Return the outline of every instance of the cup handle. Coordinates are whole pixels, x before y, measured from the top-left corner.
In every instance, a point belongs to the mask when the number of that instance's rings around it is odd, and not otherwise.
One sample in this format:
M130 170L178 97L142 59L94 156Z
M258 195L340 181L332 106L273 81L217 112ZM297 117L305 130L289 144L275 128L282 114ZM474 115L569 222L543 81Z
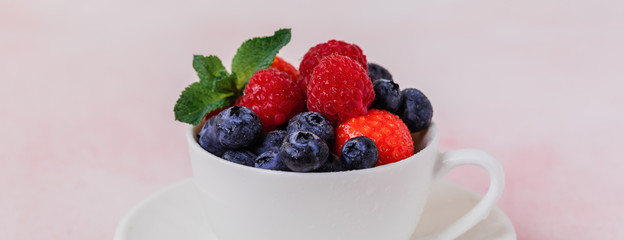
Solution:
M452 169L462 165L476 165L486 170L490 177L490 183L488 191L480 201L470 210L464 215L441 231L426 238L429 239L438 239L443 240L456 238L473 227L482 220L487 218L492 208L495 207L496 203L500 198L504 187L504 174L502 166L493 156L486 152L478 149L458 149L439 154L434 171L434 179L438 179L442 177Z

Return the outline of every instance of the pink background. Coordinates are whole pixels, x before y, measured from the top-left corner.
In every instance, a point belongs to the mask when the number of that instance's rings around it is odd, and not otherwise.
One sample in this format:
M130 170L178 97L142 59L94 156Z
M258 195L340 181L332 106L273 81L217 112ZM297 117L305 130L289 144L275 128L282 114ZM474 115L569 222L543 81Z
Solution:
M622 152L624 134L623 121L624 1L450 1L389 2L383 1L248 2L172 1L0 1L0 239L111 239L117 223L131 207L158 189L191 175L184 134L187 125L173 121L173 105L183 87L197 79L191 66L192 54L217 54L227 65L241 42L251 37L270 34L280 27L293 27L293 39L279 54L296 65L309 47L333 38L355 43L362 47L369 60L388 67L401 87L417 87L428 95L434 106L434 119L441 129L443 150L470 147L486 149L500 159L506 171L506 189L499 205L511 218L520 239L624 239L624 177L624 161L615 154ZM448 177L483 193L488 185L485 172L475 167L466 167L451 173Z

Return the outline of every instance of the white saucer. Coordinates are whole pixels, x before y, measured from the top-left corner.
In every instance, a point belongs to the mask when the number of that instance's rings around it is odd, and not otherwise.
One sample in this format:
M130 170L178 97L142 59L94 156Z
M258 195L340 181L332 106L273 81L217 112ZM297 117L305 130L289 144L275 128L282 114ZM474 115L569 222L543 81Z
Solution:
M209 228L205 227L207 221L199 202L199 193L191 179L185 179L161 190L147 198L128 212L119 224L115 233L115 240L169 240L173 239L196 240L218 240ZM476 204L480 196L465 188L445 180L440 180L432 185L430 195L421 220L412 238L414 240L443 228L465 213ZM515 240L516 236L514 228L509 219L499 208L495 208L486 219L458 238L465 240L478 239Z

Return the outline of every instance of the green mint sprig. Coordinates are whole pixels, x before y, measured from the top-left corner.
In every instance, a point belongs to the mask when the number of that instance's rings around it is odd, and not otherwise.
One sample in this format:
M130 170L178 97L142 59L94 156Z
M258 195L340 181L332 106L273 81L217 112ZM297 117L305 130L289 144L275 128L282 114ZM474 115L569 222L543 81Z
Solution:
M233 104L242 95L244 88L251 77L256 71L270 67L274 59L281 48L288 44L291 38L291 29L281 29L275 32L273 36L259 37L245 41L238 49L232 60L232 74L228 73L221 61L218 57L212 55L208 56L194 55L193 60L193 66L199 78L199 82L191 83L181 94L174 107L175 120L195 125L199 124L206 114Z

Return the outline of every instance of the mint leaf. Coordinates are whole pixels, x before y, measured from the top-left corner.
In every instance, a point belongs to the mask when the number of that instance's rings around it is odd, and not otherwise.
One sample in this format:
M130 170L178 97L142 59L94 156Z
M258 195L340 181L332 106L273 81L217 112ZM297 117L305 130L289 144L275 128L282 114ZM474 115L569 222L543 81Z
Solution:
M234 104L235 100L242 95L243 89L251 77L256 71L269 67L272 63L279 50L289 42L291 38L291 29L280 29L272 36L254 38L244 42L238 50L232 61L232 74L229 74L218 57L212 55L208 56L198 55L193 55L193 68L195 69L200 80L188 86L181 94L174 107L175 119L179 121L195 125L201 122L206 114L215 110Z
M198 55L194 55L193 62L193 67L196 71L200 80L199 82L206 87L212 92L222 92L226 93L235 91L235 75L229 75L226 70L222 63L218 57L212 55L208 56Z
M199 124L207 113L211 112L217 109L223 108L234 103L235 100L233 92L226 93L220 92L214 92L205 86L198 82L195 82L187 87L181 94L174 107L175 118L176 120L194 125Z
M240 46L232 61L232 72L236 74L236 88L242 90L252 75L257 71L269 67L277 54L282 47L289 43L291 36L291 29L281 29L276 31L273 36L261 37L254 38L246 41Z
M212 55L208 56L198 55L193 55L193 67L197 73L201 83L203 84L207 84L214 80L217 77L221 77L228 74L220 59L217 57Z
M236 80L236 75L237 74L233 73L229 75L224 75L217 77L207 85L204 85L207 87L213 92L229 93L233 93L236 95L242 95L242 91L238 91L236 88L235 84Z

